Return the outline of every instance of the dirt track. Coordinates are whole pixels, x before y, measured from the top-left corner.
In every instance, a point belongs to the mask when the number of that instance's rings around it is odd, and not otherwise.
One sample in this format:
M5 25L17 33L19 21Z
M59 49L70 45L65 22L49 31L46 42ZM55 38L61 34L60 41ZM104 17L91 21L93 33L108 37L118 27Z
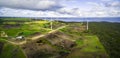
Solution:
M31 38L28 39L32 40L36 40L47 35L55 32L58 31L58 30L66 27L66 25L64 26L62 26L58 28L47 33L42 35L35 36ZM25 40L21 42L18 43L6 40L7 41L13 44L18 45L22 45L26 43L28 41Z

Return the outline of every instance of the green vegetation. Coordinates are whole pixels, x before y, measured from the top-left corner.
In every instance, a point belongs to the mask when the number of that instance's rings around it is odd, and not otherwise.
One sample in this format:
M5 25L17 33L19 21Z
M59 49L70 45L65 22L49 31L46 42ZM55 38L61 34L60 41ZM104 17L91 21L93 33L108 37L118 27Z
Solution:
M81 47L85 44L84 43L82 39L77 39L79 40L76 40L77 47Z
M50 31L50 29L51 31L50 26L51 28L50 23L51 25L50 21L45 20L47 21L43 20L38 20L27 18L0 18L0 23L1 21L0 27L0 31L4 31L9 37L15 37L19 35L20 34L26 37L29 36L33 35L37 33L43 34ZM53 21L53 26L54 28L52 29L55 29L61 26L65 25L66 24L56 21L57 22Z
M4 43L4 45L1 52L0 57L1 58L26 58L25 54L23 52L20 47L17 46L10 43L5 40L0 38L0 42Z
M109 23L90 23L90 27L89 25L90 30L87 31L86 28L86 24L84 23L68 22L54 21L52 22L53 26L53 32L49 34L49 33L47 32L52 31L50 28L51 26L51 22L46 20L39 20L27 18L0 18L0 26L1 36L2 34L0 41L4 43L3 49L1 51L0 58L25 58L25 54L30 58L35 57L47 57L45 58L52 57L52 56L55 57L71 58L109 58L108 53L107 55L106 50L109 54L111 58L116 58L115 56L119 57L117 50L118 52L119 50L119 42L120 28L118 28L119 24ZM18 36L24 36L25 38L29 38L33 37L33 36L37 38L37 34L38 36L42 35L46 35L44 36L39 38L34 41L30 40L32 39L27 39L27 43L25 45L17 46L15 43L14 45L8 42L22 42L22 41L10 39L10 38L14 38ZM65 26L65 27L61 29L54 32L54 30L61 26ZM23 50L25 53L24 55ZM115 50L110 50L113 49ZM102 45L101 43L102 41ZM114 40L115 39L117 40Z
M104 48L100 42L97 36L93 35L86 35L88 36L84 36L84 39L76 41L77 45L77 48L66 57L68 58L95 58L93 57L98 58L109 58Z
M91 33L96 34L99 38L101 42L104 46L107 52L110 56L110 58L119 58L120 57L119 53L120 55L120 47L119 49L120 45L119 42L120 44L120 26L119 28L120 24L120 23L115 23L101 22L100 23L96 22L98 23L94 22L89 24L90 25L89 28Z
M97 36L91 36L87 35L89 36L85 36L84 45L87 46L83 49L82 50L82 51L87 52L106 52L103 46L100 42Z
M38 33L43 34L49 31L50 31L50 27L48 26L50 26L49 21L41 21L43 20L39 21L30 21L30 19L26 18L0 18L2 20L2 24L0 26L0 31L4 31L7 35L11 37L15 37L19 35L20 34L24 36L26 36L35 35L33 34L40 32Z
M69 55L65 57L68 58L95 58L93 57L98 58L104 58L102 57L106 58L110 58L109 57L107 54L105 49L99 40L99 38L97 36L90 33L88 32L90 31L86 31L86 27L84 25L86 24L76 23L71 23L73 24L69 23L68 22L69 27L68 25L67 27L60 30L61 31L66 34L70 36L69 40L70 39L74 39L76 44L76 45L73 50L70 54L67 54Z
M0 18L1 20L8 21L20 21L18 22L23 21L23 22L26 21L30 21L30 19L28 18L14 18L10 17L12 18L8 18L4 17L6 18Z

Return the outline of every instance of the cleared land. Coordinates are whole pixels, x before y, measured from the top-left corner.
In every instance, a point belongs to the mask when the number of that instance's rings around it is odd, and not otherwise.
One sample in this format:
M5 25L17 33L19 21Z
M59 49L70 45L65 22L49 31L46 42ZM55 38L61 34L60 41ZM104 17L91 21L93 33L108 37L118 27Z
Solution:
M89 35L84 37L86 38L82 40L78 40L77 43L80 44L76 47L78 48L76 48L65 58L108 58L107 54L104 48L100 42L97 36L93 35ZM94 56L93 57L93 55L94 55Z
M0 29L2 36L0 41L1 41L3 40L7 42L3 43L8 45L7 49L5 48L4 47L1 42L0 43L2 48L0 48L1 49L1 53L0 57L4 58L7 57L13 57L11 56L15 54L11 52L17 51L19 53L14 55L16 56L14 57L18 58L17 55L21 58L40 58L38 57L45 58L79 58L109 58L109 57L106 52L106 51L103 46L99 40L99 38L97 36L90 33L86 29L86 25L83 23L64 22L60 21L53 21L53 30L50 29L50 21L40 20L31 19L27 18L0 18L1 19ZM21 40L15 38L18 36L24 36L25 39ZM10 54L8 56L4 56L5 54L6 53ZM10 44L11 45L9 48L9 45ZM8 52L6 51L8 48ZM10 53L9 51L10 48ZM3 37L4 36L6 37ZM6 52L3 52L4 51Z

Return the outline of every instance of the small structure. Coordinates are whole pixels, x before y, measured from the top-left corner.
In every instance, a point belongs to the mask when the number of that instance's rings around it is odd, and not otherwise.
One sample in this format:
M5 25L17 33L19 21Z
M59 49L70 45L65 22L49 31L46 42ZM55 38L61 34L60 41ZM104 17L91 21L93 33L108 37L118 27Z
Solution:
M20 40L24 40L25 39L24 36L17 36L16 39Z

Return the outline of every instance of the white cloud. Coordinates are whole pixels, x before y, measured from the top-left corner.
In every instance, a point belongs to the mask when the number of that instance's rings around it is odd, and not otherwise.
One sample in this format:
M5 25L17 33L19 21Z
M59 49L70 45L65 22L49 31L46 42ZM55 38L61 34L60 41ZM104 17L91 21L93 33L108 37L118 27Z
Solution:
M29 17L101 17L116 16L120 16L120 11L113 8L114 9L107 9L109 10L102 8L104 9L98 10L100 9L90 10L88 11L82 10L79 8L70 9L68 8L64 8L57 11L35 11L29 10L17 9L19 10L8 8L2 8L1 10L0 8L0 13L3 15L0 15L1 16L13 16L24 17L22 16Z
M0 3L1 8L2 7L6 7L15 8L26 9L39 10L51 10L63 7L59 4L60 3L55 0L1 0Z
M82 6L81 8L79 7L72 8L66 7L58 8L58 9L54 11L48 10L48 11L45 9L52 9L57 6L59 6L60 6L58 2L57 3L57 0L34 0L34 3L33 1L32 3L33 0L29 0L30 2L27 2L27 0L23 0L24 3L20 2L20 0L19 1L19 2L18 4L18 0L11 0L12 2L5 0L4 1L2 0L2 2L7 3L3 1L11 2L6 5L4 5L5 6L7 7L2 8L0 8L0 16L22 16L37 17L115 17L113 16L118 17L120 17L120 8L119 8L120 6L119 1L112 1L112 2L109 0L111 2L104 2L106 3L100 2L102 3L92 2L86 2L88 6L89 4L90 8L91 9L87 9L86 7L86 10L82 9ZM21 8L26 8L24 9L12 9L16 7L19 8L23 7ZM29 10L27 9L35 9L38 11ZM9 7L11 6L12 8L7 8L8 5ZM2 4L0 4L0 6L3 6ZM37 9L41 9L42 10L37 10ZM41 11L44 10L46 11ZM56 4L58 3L58 5ZM0 2L1 3L1 0ZM14 6L15 5L17 6Z
M100 0L106 2L111 1L113 0Z
M108 1L104 3L102 1L102 3L88 2L88 4L93 6L91 10L88 11L90 11L96 15L97 16L104 17L108 17L106 16L111 17L119 17L120 15L120 2L119 1L115 1L109 0L109 3Z
M115 7L120 8L120 1L116 1L112 2L106 3L106 7Z
M77 8L62 8L58 10L58 12L63 14L67 14L80 17L81 15L82 17L83 13L81 9Z
M27 17L77 17L72 15L66 14L62 14L58 12L52 11L35 11L29 10L17 9L19 10L8 8L2 8L1 10L0 8L0 13L4 13L1 15L0 16L11 16L24 17L22 16Z

